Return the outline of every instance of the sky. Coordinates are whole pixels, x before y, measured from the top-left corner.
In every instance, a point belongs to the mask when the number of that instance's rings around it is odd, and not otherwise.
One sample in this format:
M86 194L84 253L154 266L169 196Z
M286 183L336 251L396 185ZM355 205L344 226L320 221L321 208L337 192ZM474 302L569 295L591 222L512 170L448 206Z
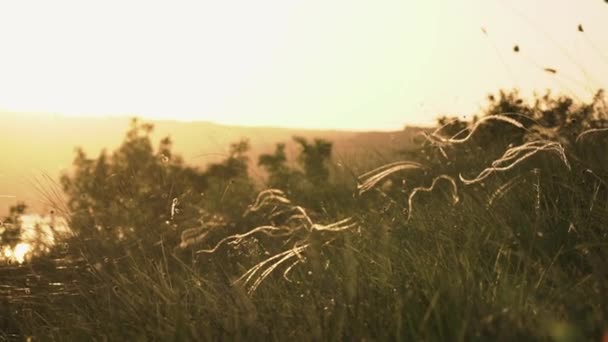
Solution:
M366 130L393 130L408 125L431 124L439 114L472 115L484 106L487 94L503 89L520 88L524 94L549 89L584 99L608 84L608 3L603 0L350 0L169 1L25 1L0 1L0 113L17 112L89 116L123 115L243 125ZM555 75L542 70L548 67L558 70ZM519 53L512 52L515 44L521 48Z

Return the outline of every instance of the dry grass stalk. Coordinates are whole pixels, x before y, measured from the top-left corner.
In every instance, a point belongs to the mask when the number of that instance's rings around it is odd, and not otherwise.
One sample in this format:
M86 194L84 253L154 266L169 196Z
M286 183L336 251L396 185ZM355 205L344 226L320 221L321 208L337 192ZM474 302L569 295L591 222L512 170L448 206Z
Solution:
M292 258L296 257L299 259L284 270L283 277L288 280L287 275L295 266L303 262L302 254L311 244L310 239L310 235L307 237L295 243L292 248L270 257L260 262L251 268L234 283L242 282L244 286L249 286L248 293L252 294L267 277L280 266ZM282 231L285 233L280 233L273 236L293 236L299 229L294 230L290 228L266 226L256 228L245 234L229 236L221 241L211 250L198 251L197 253L213 253L224 243L228 241L233 244L238 244L245 238L261 231ZM308 230L312 231L337 233L356 228L358 225L353 218L349 218L327 225L313 224ZM330 237L323 245L324 246L336 240Z
M256 212L263 208L270 202L274 201L279 204L288 205L292 202L288 199L283 191L278 189L266 189L268 190L261 191L252 205L250 205L244 214L245 216L251 213Z
M305 209L292 203L281 190L270 189L261 192L253 203L246 211L244 215L259 213L265 217L275 219L282 217L282 225L266 225L257 227L244 233L234 234L223 238L211 248L197 250L196 254L204 254L215 253L221 246L226 245L239 246L245 239L261 235L277 238L284 238L287 244L290 240L296 240L291 248L270 257L258 263L242 275L235 283L241 283L248 288L249 294L253 294L262 282L278 268L294 258L298 258L286 268L283 274L284 278L288 280L287 276L293 268L305 260L302 254L311 244L314 235L315 242L320 242L322 247L336 240L336 233L341 233L358 227L357 222L351 217L327 225L315 223ZM201 228L193 228L182 232L182 247L186 248L205 239L208 232Z
M408 198L408 220L410 220L412 216L413 206L413 200L415 196L418 192L429 192L433 191L438 181L443 179L447 181L451 184L452 188L452 199L454 204L458 203L459 199L457 186L455 180L451 177L447 175L441 175L434 178L430 187L417 187L413 189Z
M406 161L401 161L387 164L368 172L360 176L359 179L360 184L358 186L359 194L362 194L371 189L376 185L382 180L398 171L407 170L414 170L423 169L424 167L420 164L416 162Z
M295 243L291 249L281 252L262 261L251 268L234 282L237 283L241 282L244 286L249 286L248 291L250 295L254 293L262 282L280 266L289 260L297 257L298 259L285 269L283 276L286 280L290 281L287 277L289 272L297 265L303 263L304 259L301 254L311 245L310 234L307 237ZM313 224L310 230L321 232L330 232L334 233L347 231L357 227L358 225L351 217L337 222L326 225ZM330 237L321 245L326 246L335 240L335 237Z
M565 151L562 145L556 142L544 140L539 140L526 143L522 145L510 148L504 153L502 157L492 162L490 167L483 170L478 176L473 179L467 179L460 175L459 174L460 179L463 183L468 185L478 183L484 180L495 172L503 172L512 169L517 165L541 151L546 152L556 152L569 170L571 168L566 156Z
M523 173L512 178L508 181L500 186L490 197L488 201L488 207L492 206L496 200L500 199L501 198L518 184L522 182L523 180Z
M338 232L348 230L354 228L358 225L353 219L354 218L350 217L328 225L313 224L311 228L313 232L314 231L318 231L322 232L325 231L334 232Z
M592 133L605 132L607 132L608 131L608 127L604 128L597 128L586 130L579 134L576 139L575 141L577 142L585 136Z
M195 228L191 228L184 230L181 234L181 239L180 248L187 248L194 245L198 244L205 240L208 235L208 230L202 227L197 227Z
M298 256L310 246L310 243L308 243L291 249L280 253L265 260L259 263L250 269L238 279L234 283L241 283L245 286L251 284L249 287L248 292L251 296L256 291L259 286L271 273L288 260ZM298 263L293 264L285 271L284 276L297 264Z
M482 124L488 121L500 121L505 122L514 126L525 130L526 129L524 125L518 121L505 115L489 115L480 119L474 124L472 128L466 128L460 131L451 137L448 138L440 135L439 132L451 124L457 121L457 119L451 121L440 127L430 134L422 133L424 137L428 139L432 144L440 146L446 146L446 145L463 143L469 140ZM461 138L456 138L468 130L468 134Z
M206 254L213 253L223 245L224 243L233 245L237 245L242 242L243 239L247 238L259 233L272 237L277 237L290 235L292 233L292 229L286 228L282 228L271 226L260 226L246 233L240 234L235 234L222 239L213 248L209 249L201 249L196 252L197 254L208 253Z

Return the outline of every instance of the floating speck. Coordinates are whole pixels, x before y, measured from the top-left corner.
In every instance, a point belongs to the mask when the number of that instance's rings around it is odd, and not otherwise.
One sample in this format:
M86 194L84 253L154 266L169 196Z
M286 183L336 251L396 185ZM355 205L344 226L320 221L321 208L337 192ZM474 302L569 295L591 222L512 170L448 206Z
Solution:
M545 71L549 73L556 74L557 72L557 70L553 68L544 68L544 72Z

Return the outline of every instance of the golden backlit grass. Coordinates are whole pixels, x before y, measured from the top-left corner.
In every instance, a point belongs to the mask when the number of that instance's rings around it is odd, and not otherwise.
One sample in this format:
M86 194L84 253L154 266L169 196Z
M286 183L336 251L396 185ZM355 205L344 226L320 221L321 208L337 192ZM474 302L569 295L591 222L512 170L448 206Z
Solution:
M232 231L222 223L205 222L199 227L179 230L179 240L174 246L163 240L154 246L135 245L114 255L107 255L102 263L87 261L86 270L63 281L78 281L81 296L46 301L25 318L26 306L10 305L14 329L23 335L59 340L103 339L214 340L519 340L598 340L607 329L608 309L608 245L606 225L608 214L607 166L600 150L582 157L556 141L536 140L509 147L488 166L481 162L456 172L409 161L394 161L360 176L356 200L334 215L308 210L279 188L262 191L243 214L243 220ZM446 138L434 132L435 139L450 148L450 160L458 157L458 146L467 142L457 137ZM74 240L77 249L94 258L96 250L86 252L86 240ZM578 138L579 149L603 149ZM465 140L484 127L478 123L465 136ZM478 174L473 178L458 178L458 174Z

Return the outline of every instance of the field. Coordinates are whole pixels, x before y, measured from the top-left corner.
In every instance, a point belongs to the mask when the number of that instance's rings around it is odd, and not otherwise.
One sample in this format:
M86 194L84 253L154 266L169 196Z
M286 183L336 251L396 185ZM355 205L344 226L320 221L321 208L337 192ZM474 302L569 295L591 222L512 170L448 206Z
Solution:
M602 91L589 103L579 103L568 98L545 96L527 102L516 93L501 93L490 98L488 107L470 122L441 118L435 130L422 130L411 146L378 148L379 159L362 156L347 163L336 156L329 140L295 137L292 142L300 153L291 164L283 145L251 159L247 141L234 142L226 157L201 169L187 164L173 152L170 138L153 147L150 141L153 126L134 120L120 147L92 159L83 151L77 152L72 173L62 175L61 181L44 183L41 190L57 217L65 217L72 231L62 231L52 243L30 241L32 252L21 265L15 262L0 268L0 340L230 340L420 340L431 341L512 340L600 341L608 336L608 113ZM2 227L2 243L15 247L20 243L16 229L23 229L24 208L13 207ZM264 185L253 181L249 169L254 165L265 172ZM39 231L57 230L57 221L49 219L37 225Z

